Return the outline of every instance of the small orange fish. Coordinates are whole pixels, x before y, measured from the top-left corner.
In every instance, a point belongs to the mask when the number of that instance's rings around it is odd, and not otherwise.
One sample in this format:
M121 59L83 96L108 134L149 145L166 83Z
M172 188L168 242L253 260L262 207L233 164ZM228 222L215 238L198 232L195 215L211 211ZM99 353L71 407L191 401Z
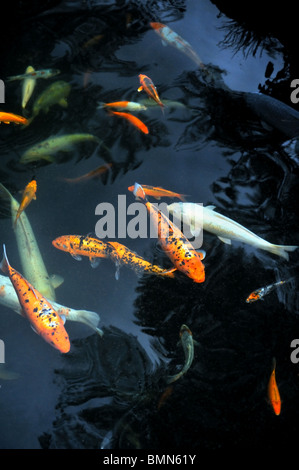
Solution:
M21 214L26 208L32 200L32 199L36 200L36 195L37 185L36 180L31 180L27 185L24 190L21 202L18 209L15 220L14 225L16 225L17 221Z
M155 86L151 79L147 76L143 74L139 74L139 78L141 85L138 89L138 93L139 92L143 90L147 93L149 97L153 99L156 103L160 105L163 111L163 109L164 105L160 99Z
M110 110L109 109L109 114L112 114L117 116L122 117L126 119L141 131L146 134L150 133L146 125L138 118L128 113L122 112L118 112Z
M92 267L96 267L99 261L98 258L107 258L112 250L113 248L108 244L96 238L88 236L74 235L64 235L59 237L52 241L52 245L59 250L64 251L70 253L73 258L80 261L82 256L85 256L89 258Z
M107 242L115 249L110 252L110 258L114 261L117 268L115 276L117 280L119 277L119 267L123 264L131 268L138 274L144 274L142 273L152 274L174 278L174 271L176 271L176 268L164 269L147 261L137 254L125 246L117 242Z
M166 197L177 198L183 201L185 201L185 197L186 195L178 193L173 192L165 189L161 187L156 187L148 185L141 185L146 195L151 196L157 199L159 199L162 197ZM132 192L134 191L134 186L130 186L129 188L128 186L128 190Z
M280 395L276 381L275 371L276 367L276 361L274 357L273 360L273 368L268 385L268 397L273 408L275 415L279 415L281 411L281 400Z
M22 124L26 125L28 124L28 120L25 117L11 113L5 112L0 112L0 123L2 122L6 124L14 123L17 124Z
M93 170L79 177L75 178L63 178L64 181L71 183L75 183L85 181L91 179L97 179L103 174L108 171L108 170L112 165L112 163L107 163L107 164L100 166Z
M182 272L197 283L202 283L205 279L205 269L201 260L204 258L204 254L197 251L195 249L191 243L184 235L178 227L174 224L153 204L148 201L141 185L136 182L133 194L144 203L157 230L158 237L162 248L165 252L176 268Z
M147 108L146 106L138 102L126 101L117 101L115 102L105 103L101 102L98 104L98 108L116 108L120 110L134 111L136 112L144 110L148 109Z
M3 272L8 275L18 297L22 310L23 315L30 323L35 332L41 336L49 344L63 353L67 353L70 349L70 343L68 335L65 329L63 320L49 302L17 271L11 267L8 261L6 253L5 244L3 247L4 255L0 266Z

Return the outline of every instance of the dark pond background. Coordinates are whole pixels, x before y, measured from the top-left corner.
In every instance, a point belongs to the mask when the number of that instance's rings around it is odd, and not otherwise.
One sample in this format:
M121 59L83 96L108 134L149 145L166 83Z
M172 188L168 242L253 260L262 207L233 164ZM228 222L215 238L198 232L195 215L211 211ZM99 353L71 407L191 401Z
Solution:
M141 278L124 266L116 282L114 265L106 259L94 270L86 258L79 262L52 247L51 241L59 235L94 233L96 221L95 208L101 201L117 205L118 194L126 195L128 205L135 200L126 187L138 182L189 194L189 201L216 205L216 210L231 217L272 243L298 245L298 156L289 140L299 134L298 117L282 113L281 121L289 120L293 132L281 132L280 125L266 126L258 114L265 109L259 103L256 110L246 105L246 93L259 93L277 98L295 111L299 106L290 102L291 81L299 76L297 53L294 40L295 22L290 1L263 14L256 1L240 6L214 1L96 1L10 2L11 12L3 29L0 78L22 73L29 66L60 69L58 78L72 84L67 107L53 106L47 115L41 113L26 130L14 125L0 127L1 181L20 201L20 192L34 175L38 182L37 199L26 210L49 273L61 274L65 281L56 291L58 303L99 313L105 337L101 338L82 323L66 322L72 350L63 356L35 335L24 319L1 305L0 337L5 343L6 367L20 374L18 380L0 381L0 448L5 449L171 449L175 450L256 449L292 448L296 443L299 426L299 368L290 361L290 342L299 335L297 280L298 252L291 253L289 261L238 243L227 246L212 234L204 233L206 281L199 285L180 275L171 280L148 276ZM144 135L127 123L97 109L97 103L123 99L135 101L147 96L137 93L139 72L151 76L162 99L178 101L186 107L169 107L162 115L160 108L152 107L138 115L149 127L149 135ZM110 157L93 145L77 146L73 152L58 154L55 163L19 164L20 155L30 146L55 134L86 132L99 136L110 150ZM193 46L210 72L208 79L189 58L169 46L164 47L148 22L164 22ZM191 369L172 388L162 403L166 376L182 368L184 359L182 347L177 345L181 323L186 323L199 343ZM152 239L117 239L147 259L167 268L170 263ZM1 202L0 239L6 246L11 265L21 270L15 238L5 204ZM276 375L282 401L281 415L276 417L267 400L267 386L274 356L277 362ZM251 305L244 303L251 290L295 275L295 281L280 288L261 301ZM21 114L21 82L6 82L6 101L1 110ZM101 179L71 185L61 179L80 176L109 161L113 168ZM29 116L35 98L55 79L39 80L28 107Z

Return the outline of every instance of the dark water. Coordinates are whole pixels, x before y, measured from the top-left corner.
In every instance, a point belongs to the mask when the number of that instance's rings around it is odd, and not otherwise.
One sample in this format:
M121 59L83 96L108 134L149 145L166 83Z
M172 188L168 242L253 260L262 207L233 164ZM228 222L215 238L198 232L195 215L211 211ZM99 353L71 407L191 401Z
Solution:
M20 73L30 64L37 68L58 68L61 72L58 78L72 84L67 108L54 105L47 114L40 113L26 130L12 125L0 127L1 181L20 200L20 192L34 175L38 184L37 198L26 211L48 270L64 277L64 282L56 291L58 302L73 308L93 310L100 315L103 339L82 323L66 322L72 350L64 356L33 333L24 319L1 305L0 338L4 340L7 367L20 374L18 380L0 381L1 449L101 449L191 449L195 452L218 449L270 449L292 447L297 440L299 379L297 365L290 361L290 342L299 335L297 283L298 252L291 253L289 261L240 243L224 244L212 234L204 233L206 281L198 285L182 275L170 280L147 275L141 278L124 266L117 282L113 263L106 259L94 270L86 258L80 262L54 248L50 242L60 235L93 233L98 219L94 210L100 202L110 202L117 208L118 195L126 195L128 206L135 198L126 189L136 181L189 194L189 201L215 205L217 210L244 225L267 240L277 244L298 245L298 157L284 143L291 138L277 127L265 125L255 111L245 104L246 93L260 92L278 99L296 110L290 99L290 81L298 77L292 40L282 32L278 13L261 24L250 17L248 23L235 11L222 13L216 2L191 0L178 2L49 2L48 9L32 4L32 10L19 3L11 39L2 50L1 79ZM152 77L162 99L178 101L186 107L169 107L163 116L158 106L137 115L150 127L148 135L98 109L96 103L123 99L134 101L146 96L137 93L139 72ZM91 144L76 147L73 152L57 154L54 164L41 161L28 165L19 164L20 155L32 145L52 135L86 132L99 136L110 150L109 155ZM170 47L164 47L149 25L150 20L165 23L191 43L214 78L211 82L189 58ZM198 343L193 364L188 373L174 384L162 405L160 401L166 388L165 377L181 369L184 359L182 347L177 345L180 326L187 323ZM169 261L152 239L117 239L145 258L164 267L170 267ZM14 234L3 202L0 229L12 267L21 270ZM274 356L276 360L276 376L282 400L282 413L276 417L267 400L267 386ZM293 276L296 280L278 289L261 301L249 305L245 303L246 296L255 289ZM6 83L6 102L0 109L21 114L21 82ZM80 176L107 162L112 162L112 169L100 180L69 184L60 179ZM56 78L38 82L28 106L29 115L35 98Z

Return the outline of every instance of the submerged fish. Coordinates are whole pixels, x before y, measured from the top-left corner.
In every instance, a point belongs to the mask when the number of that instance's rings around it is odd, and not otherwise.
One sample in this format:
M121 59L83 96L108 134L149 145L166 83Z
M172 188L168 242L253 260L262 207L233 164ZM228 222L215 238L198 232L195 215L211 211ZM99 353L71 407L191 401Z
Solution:
M289 282L294 278L290 278L290 279L282 281L279 281L269 285L268 286L259 288L250 293L250 295L246 298L246 302L248 303L252 303L258 300L264 300L263 297L271 292L276 288L281 285L287 282Z
M176 381L186 373L189 369L193 361L194 357L194 344L199 344L193 340L193 336L191 331L187 325L183 324L180 329L180 340L184 351L185 357L185 362L183 367L180 372L174 375L167 378L167 383L172 383Z
M149 196L153 196L154 198L159 199L162 197L168 197L181 199L183 202L186 195L167 190L161 187L156 187L148 185L143 185L144 184L141 185L143 189L145 194ZM134 191L134 186L130 186L129 188L128 186L128 190L132 192Z
M30 75L29 77L24 79L22 89L22 107L24 110L34 90L36 83L36 78ZM31 72L35 72L34 68L32 66L28 66L26 70L25 74Z
M67 252L75 259L80 261L84 255L89 258L92 267L97 267L99 262L99 258L107 258L112 250L113 249L109 244L102 241L96 238L88 236L78 235L65 235L58 237L52 241L52 245L56 248L62 251Z
M205 66L197 54L189 43L176 33L170 28L164 24L156 22L151 22L150 25L154 30L162 39L163 46L168 44L174 47L178 50L183 53L195 62L199 67L204 68Z
M163 110L164 104L160 99L156 88L152 80L147 76L143 74L139 74L139 79L141 84L139 88L138 87L138 92L144 90L150 98L152 98Z
M20 163L26 164L35 161L41 160L45 160L49 162L55 162L54 156L58 151L68 152L72 151L74 145L79 143L86 142L90 141L99 144L103 143L98 137L91 134L85 133L80 134L68 134L55 137L51 137L35 145L34 145L24 152L20 159Z
M25 210L32 200L32 199L36 200L36 195L37 185L36 180L31 180L26 186L23 192L22 199L19 208L18 208L14 224L16 224L18 219L23 211Z
M148 201L144 191L138 183L135 183L133 194L144 203L157 230L158 237L162 248L177 269L182 272L197 283L202 283L205 279L205 270L202 261L204 255L196 250L188 239L184 235L179 228L174 225L159 209Z
M112 165L112 163L107 163L104 165L102 165L91 171L81 176L74 178L63 178L63 180L69 183L75 183L85 181L91 179L95 179L99 178L102 174L106 173Z
M62 305L52 300L46 299L50 302L53 307L60 317L69 321L73 321L82 323L93 329L95 332L101 336L103 335L103 331L98 327L100 320L99 314L93 311L84 310L76 309ZM8 276L0 275L0 304L15 311L17 314L22 315L22 308L18 299L18 297L12 284Z
M135 111L133 112L145 110L148 108L143 104L138 102L126 101L116 101L118 102L102 103L98 103L98 108L116 108L122 110L131 111Z
M191 233L195 233L202 228L207 231L217 235L222 242L229 244L234 240L248 244L260 249L264 250L288 260L289 256L288 252L294 251L299 246L287 245L275 245L263 239L235 221L221 214L214 211L215 206L210 206L202 207L197 204L184 202L182 203L173 203L168 206L168 210L174 216L181 219L185 223L190 226Z
M114 249L110 251L109 256L115 263L117 269L115 275L116 279L119 279L119 270L121 265L125 265L130 268L134 270L138 274L152 274L159 275L165 277L174 277L174 271L176 271L176 268L168 269L164 269L147 261L135 252L131 250L122 244L115 242L106 242Z
M31 118L29 120L29 125L42 110L45 113L47 113L52 105L58 104L63 107L68 107L67 98L71 90L71 85L64 81L55 81L41 93L34 103L33 105Z
M63 353L69 352L70 348L70 343L68 335L64 327L64 322L52 306L20 273L10 266L6 253L5 246L3 244L3 259L1 263L1 268L4 273L8 274L18 297L22 310L22 314L28 320L35 332L41 336L46 342Z
M127 120L132 124L138 129L145 134L148 134L149 132L148 128L147 127L140 119L133 115L128 113L122 112L118 112L110 110L109 109L109 114L110 114L121 117Z
M24 117L23 116L12 113L6 112L0 112L0 123L10 124L11 123L28 125L28 120Z
M49 275L45 265L29 220L25 212L22 212L20 216L17 224L12 224L17 242L18 252L20 257L22 269L22 273L29 282L34 285L37 290L48 299L52 301L56 299L55 288L62 284L63 280L61 277L56 275L52 276ZM20 206L16 199L11 194L1 183L0 186L0 197L9 202L12 221L14 222Z
M281 411L281 400L279 391L276 380L276 376L275 372L276 368L276 360L277 359L273 358L273 368L268 384L268 397L273 409L275 414L279 415Z
M8 77L6 80L9 81L21 80L29 78L33 78L36 79L41 78L46 79L51 78L59 74L61 72L57 69L49 69L35 70L32 68L34 70L28 70L28 68L24 74L22 74Z

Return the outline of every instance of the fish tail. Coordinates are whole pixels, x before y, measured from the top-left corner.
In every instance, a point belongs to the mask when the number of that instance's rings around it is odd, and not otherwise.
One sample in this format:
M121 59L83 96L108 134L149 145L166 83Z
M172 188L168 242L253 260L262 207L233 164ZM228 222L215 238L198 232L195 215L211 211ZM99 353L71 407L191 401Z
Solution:
M2 271L6 274L10 273L9 272L9 263L7 257L6 251L5 244L3 244L3 256L0 267Z
M271 246L268 251L281 257L282 257L288 261L289 260L289 256L288 252L292 252L296 250L298 247L299 246L285 245L271 245Z
M147 202L146 194L145 193L141 185L137 183L135 183L133 193L135 197L140 199L145 202Z
M176 381L183 375L182 372L179 372L178 374L170 376L167 377L167 382L168 384L172 383Z
M84 323L90 327L94 330L101 336L103 336L103 332L98 326L100 320L100 316L95 312L86 310L77 310L78 320L80 319L80 322Z
M106 108L106 103L102 102L98 102L97 104L97 108L100 109L104 108L105 106Z

